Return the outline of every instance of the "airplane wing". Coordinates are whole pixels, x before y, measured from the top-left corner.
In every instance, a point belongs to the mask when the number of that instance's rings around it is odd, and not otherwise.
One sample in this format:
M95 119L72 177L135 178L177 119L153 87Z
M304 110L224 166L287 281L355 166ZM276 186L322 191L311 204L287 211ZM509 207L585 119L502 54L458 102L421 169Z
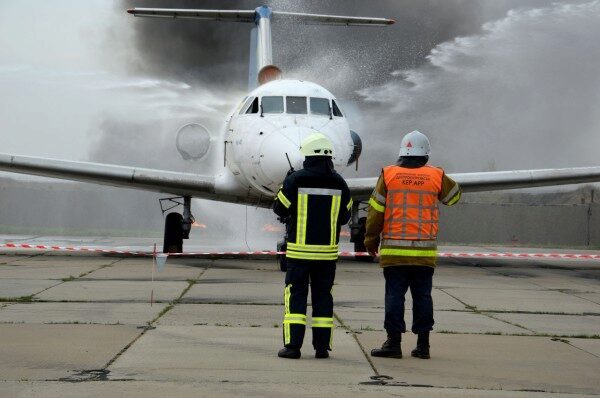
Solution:
M215 191L215 181L214 177L160 170L85 162L50 159L37 157L19 156L0 153L0 170L17 173L48 177L120 187L139 189L182 196L190 196L204 198L215 198L223 195L217 195Z
M550 186L584 183L600 182L600 167L582 167L580 168L546 169L487 172L460 173L450 174L447 175L460 184L463 192L476 192ZM371 194L377 182L377 178L355 178L346 180L354 198L365 201Z

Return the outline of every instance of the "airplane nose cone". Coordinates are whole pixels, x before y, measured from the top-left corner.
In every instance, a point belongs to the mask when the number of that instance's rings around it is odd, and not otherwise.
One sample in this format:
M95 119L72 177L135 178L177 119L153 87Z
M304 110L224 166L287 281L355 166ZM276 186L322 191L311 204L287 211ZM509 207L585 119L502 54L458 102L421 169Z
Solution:
M315 132L314 130L304 127L291 127L281 129L270 133L264 140L260 148L260 167L263 175L268 179L267 184L273 184L277 185L281 184L290 168L288 161L288 156L290 162L295 170L301 169L304 157L300 152L300 144L305 137Z

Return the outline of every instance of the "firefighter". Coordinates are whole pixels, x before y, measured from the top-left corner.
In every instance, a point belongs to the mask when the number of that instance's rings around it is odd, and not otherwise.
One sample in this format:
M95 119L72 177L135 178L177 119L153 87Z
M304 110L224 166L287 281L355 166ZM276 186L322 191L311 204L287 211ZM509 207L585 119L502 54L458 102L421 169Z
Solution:
M412 330L418 337L416 348L411 352L411 356L426 359L430 358L429 334L433 326L432 278L436 261L437 249L438 215L438 201L450 206L458 202L462 193L459 185L445 174L441 168L427 165L430 153L430 144L426 135L414 130L403 138L397 163L384 168L370 199L366 226L365 245L370 255L380 254L380 262L386 283L385 288L385 316L384 327L387 333L387 339L380 349L372 349L371 356L402 358L401 338L406 329L404 318L404 304L406 291L410 288L413 304L413 315Z
M331 349L332 333L334 328L332 291L338 254L338 246L340 227L349 221L352 205L352 201L346 182L334 169L332 160L333 148L331 141L322 133L314 133L302 141L300 151L305 157L302 169L292 173L285 179L274 203L274 212L281 218L289 217L289 232L286 255L287 269L285 277L283 335L284 348L278 352L278 357L294 359L300 358L307 320L306 313L309 282L311 287L313 344L316 358L327 358Z

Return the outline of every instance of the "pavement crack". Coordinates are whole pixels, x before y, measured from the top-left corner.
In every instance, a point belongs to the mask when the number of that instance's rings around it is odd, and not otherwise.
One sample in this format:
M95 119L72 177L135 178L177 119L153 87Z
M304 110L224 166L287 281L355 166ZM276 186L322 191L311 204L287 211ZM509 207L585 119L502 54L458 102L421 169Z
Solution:
M580 347L573 345L570 341L563 338L553 338L550 340L563 343L568 345L576 349L584 352L597 358L600 358L600 355L595 354Z
M112 358L110 359L104 367L102 367L102 370L106 370L121 356L131 347L142 337L150 330L155 329L154 324L178 304L180 303L183 297L191 288L204 274L210 267L205 267L199 274L195 279L188 280L188 285L181 293L178 297L169 303L164 309L160 311L158 315L144 327L143 326L142 332L138 335Z
M350 333L360 349L368 363L373 371L376 378L380 378L382 377L375 366L374 362L372 360L364 347L360 341L357 336L344 322L338 314L334 310L333 315L334 317L347 332Z
M444 290L445 289L437 288L441 291L454 299L458 301L462 304L468 309L477 314L479 314L503 323L526 330L534 334L538 333L521 325L510 322L500 318L498 318L488 313L478 309L476 306L472 306L461 300L457 297Z
M114 261L112 263L103 265L98 268L92 270L82 274L77 277L74 277L64 278L58 283L54 285L48 287L29 296L32 298L32 302L36 295L38 295L48 290L58 286L65 283L81 278L107 266L111 266L116 263L123 260L125 258L121 258Z
M95 272L105 268L110 267L121 261L125 260L125 258L123 257L115 260L108 264L106 264L99 266L99 267L84 273L80 274L76 279L79 279L89 275Z

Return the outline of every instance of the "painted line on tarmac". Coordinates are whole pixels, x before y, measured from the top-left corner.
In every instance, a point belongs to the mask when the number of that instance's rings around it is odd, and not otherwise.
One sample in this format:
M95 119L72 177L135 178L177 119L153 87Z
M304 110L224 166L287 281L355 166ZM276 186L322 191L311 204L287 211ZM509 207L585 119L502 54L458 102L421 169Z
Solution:
M114 254L119 254L135 256L175 256L179 257L192 256L242 256L263 255L274 256L287 254L283 251L226 251L204 252L185 252L179 253L157 254L152 251L136 251L122 250L111 248L83 247L48 245L44 245L21 243L7 243L0 244L0 248L38 250L64 252L72 252ZM600 254L570 253L522 253L500 252L483 253L481 252L439 252L437 256L444 258L503 258L512 259L535 258L554 259L559 260L563 259L574 260L578 259L591 260L600 260ZM342 251L338 253L340 257L367 257L371 255L365 252Z

